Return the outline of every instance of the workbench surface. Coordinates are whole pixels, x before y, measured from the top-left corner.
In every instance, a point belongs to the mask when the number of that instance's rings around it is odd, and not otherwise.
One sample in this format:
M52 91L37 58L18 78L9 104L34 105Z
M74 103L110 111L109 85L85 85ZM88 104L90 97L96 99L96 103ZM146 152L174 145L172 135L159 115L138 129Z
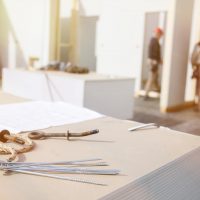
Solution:
M14 174L9 176L5 176L0 171L0 196L2 200L41 200L46 199L51 200L98 199L123 186L185 154L186 153L200 146L200 137L163 128L138 131L132 132L128 132L128 128L138 125L139 123L107 117L103 117L98 119L46 129L47 132L62 132L68 130L79 132L85 130L96 129L100 130L99 134L79 139L73 139L71 142L63 139L52 139L36 141L36 147L33 151L20 156L20 159L26 162L37 162L41 161L43 162L86 159L95 158L101 158L110 164L110 168L120 169L121 174L116 176L100 176L90 175L86 176L76 175L68 175L74 177L83 177L90 180L95 180L99 182L105 183L109 186L99 186L47 178L29 175L19 174ZM8 94L0 93L0 103L24 102L24 99L12 96ZM6 159L5 155L0 158Z

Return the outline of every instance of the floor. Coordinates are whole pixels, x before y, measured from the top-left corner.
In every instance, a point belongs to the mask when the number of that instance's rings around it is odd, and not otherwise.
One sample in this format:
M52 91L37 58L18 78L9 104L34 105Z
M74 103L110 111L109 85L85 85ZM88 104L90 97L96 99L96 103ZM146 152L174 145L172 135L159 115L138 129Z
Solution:
M164 114L159 111L159 99L149 99L148 101L144 101L143 97L139 97L135 99L135 105L134 116L133 120L136 121L144 123L149 123L153 122L159 124L159 125L168 127L172 129L180 131L197 135L200 135L200 114L199 112L195 112L193 108L174 113L168 113Z

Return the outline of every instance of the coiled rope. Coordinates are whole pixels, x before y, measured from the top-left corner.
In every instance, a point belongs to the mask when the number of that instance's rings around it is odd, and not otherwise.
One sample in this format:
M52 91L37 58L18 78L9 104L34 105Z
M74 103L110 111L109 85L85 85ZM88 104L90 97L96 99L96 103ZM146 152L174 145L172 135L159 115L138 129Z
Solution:
M22 145L17 149L7 144L9 143L4 143L0 142L0 154L4 155L11 154L11 155L7 160L10 162L16 159L17 155L23 153L25 153L31 151L34 147L35 146L32 140L31 140L26 136L24 136L17 134L15 136L20 139L24 141L24 144Z

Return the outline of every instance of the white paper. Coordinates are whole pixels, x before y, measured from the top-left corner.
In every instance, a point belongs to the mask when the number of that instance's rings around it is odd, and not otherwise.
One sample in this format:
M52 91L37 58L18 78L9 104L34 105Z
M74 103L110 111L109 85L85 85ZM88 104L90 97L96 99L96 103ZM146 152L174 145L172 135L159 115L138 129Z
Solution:
M97 118L102 117L102 115L94 111L62 102L50 102L34 101L36 102L16 103L17 104L0 105L0 130L7 129L13 133L17 133L25 131L29 131L42 129L50 127L79 122L93 119Z

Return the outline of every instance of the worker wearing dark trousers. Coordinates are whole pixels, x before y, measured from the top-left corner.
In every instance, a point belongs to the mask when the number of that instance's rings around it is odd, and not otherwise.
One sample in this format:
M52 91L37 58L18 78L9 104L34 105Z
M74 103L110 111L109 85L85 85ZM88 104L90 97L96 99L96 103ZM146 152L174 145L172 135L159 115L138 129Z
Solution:
M158 90L160 90L159 84L158 83L158 79L159 65L162 64L161 53L161 49L159 41L163 35L164 32L160 28L156 28L154 32L154 36L151 38L148 51L148 66L150 70L149 72L149 76L145 87L145 100L148 99L148 95L153 86Z

